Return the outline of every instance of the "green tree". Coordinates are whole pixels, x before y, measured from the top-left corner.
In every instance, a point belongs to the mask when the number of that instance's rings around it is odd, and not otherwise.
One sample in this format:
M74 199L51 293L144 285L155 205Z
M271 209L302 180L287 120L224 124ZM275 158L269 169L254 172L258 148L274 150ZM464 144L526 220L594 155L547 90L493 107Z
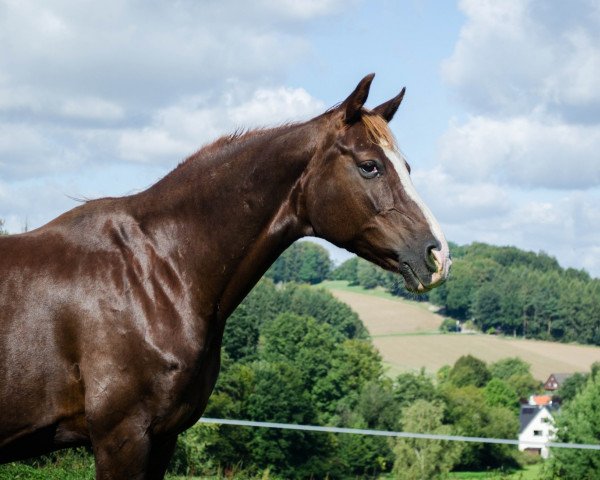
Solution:
M234 360L244 360L249 361L256 358L260 329L262 324L268 323L274 319L279 309L280 297L272 281L268 279L262 279L232 314L227 321L223 338L223 350Z
M481 360L471 355L467 355L465 356L461 356L455 363L449 373L448 380L454 385L458 387L463 387L468 385L472 385L476 387L482 387L490 380L490 373L485 363Z
M487 404L483 389L470 385L460 388L447 384L441 389L447 406L446 422L453 425L453 431L458 435L500 438L517 438L519 423L516 412L502 406L491 406ZM458 469L474 470L505 467L510 468L517 466L514 456L514 449L506 445L475 443L468 443L463 446L457 465Z
M312 288L302 285L288 284L281 291L278 309L282 311L287 311L316 318L321 322L331 326L341 342L344 338L367 338L367 331L356 313L346 304L338 300L327 290L318 288Z
M557 442L592 444L600 444L600 409L597 404L600 397L600 375L591 376L584 388L562 410L556 418ZM544 469L546 479L577 480L590 480L598 478L598 472L600 472L600 455L597 451L577 449L552 449L552 455Z
M540 382L534 379L530 372L530 364L517 357L508 358L502 359L494 363L490 364L489 369L492 377L504 381L516 394L518 398L525 398L534 393L540 390L541 385Z
M491 283L483 284L474 294L474 299L472 307L472 314L474 318L474 322L482 331L487 332L489 329L502 327L502 298L500 293L497 289L497 286Z
M337 347L336 338L331 327L327 324L317 322L313 317L301 316L288 312L277 315L276 320L265 326L262 332L263 338L260 359L270 363L283 362L290 362L296 366L300 380L304 386L305 391L310 395L318 380L324 378L330 371Z
M515 375L523 375L530 374L531 365L518 357L509 357L490 364L489 369L492 377L507 381Z
M424 368L418 373L402 373L396 377L394 385L394 396L397 403L400 408L404 408L412 404L419 399L428 401L432 401L440 398L435 386L432 378L425 373Z
M364 385L356 402L344 405L340 414L332 418L332 423L338 425L351 428L365 428L387 430L396 430L398 426L399 409L394 399L390 383L384 380L376 379L369 381ZM387 438L361 435L338 435L339 449L338 456L348 472L360 477L375 476L393 464L393 454L390 443Z
M584 388L588 380L589 376L588 374L578 372L569 377L561 384L559 389L557 393L560 398L561 402L563 406L575 398L580 391Z
M540 381L534 379L531 374L522 374L520 375L514 375L510 377L506 382L514 389L520 399L522 398L526 398L533 394L538 393L542 390L542 385Z
M509 386L506 382L497 378L492 378L484 388L484 394L487 404L491 406L502 406L517 411L519 407L519 398L515 390Z
M334 438L328 434L289 430L271 429L255 429L248 446L253 464L262 469L268 469L287 478L298 478L325 477L332 468L331 454L334 450ZM305 424L315 424L317 420L317 413L303 382L302 372L291 362L259 362L255 371L255 387L248 400L248 414L250 419L260 421Z
M389 430L394 430L398 428L398 423L400 416L400 406L395 398L391 383L388 379L370 379L363 387L358 398L356 409L365 421L367 428Z
M331 270L331 261L327 250L323 247L312 242L306 241L300 241L293 244L277 259L265 275L276 283L285 282L293 282L315 284L319 283L327 278Z
M328 371L326 376L316 382L314 393L316 399L318 410L332 415L344 409L351 410L356 407L358 396L366 383L372 380L381 378L383 374L383 367L381 363L381 357L370 341L365 340L351 339L343 342L339 351L332 354L331 366Z
M396 478L410 480L429 480L443 477L452 469L459 457L461 447L459 443L439 440L428 440L408 438L398 440L394 449L395 459L393 471ZM439 402L430 402L423 400L418 400L406 408L403 423L403 430L418 433L451 434L451 426L442 424L444 412L444 406Z
M348 281L350 285L357 285L359 284L357 276L357 268L359 260L359 257L352 257L344 262L332 271L330 277L334 280L343 280Z
M369 262L360 258L357 265L357 278L358 284L367 289L372 289L378 286L382 285L383 281L384 274L383 270Z

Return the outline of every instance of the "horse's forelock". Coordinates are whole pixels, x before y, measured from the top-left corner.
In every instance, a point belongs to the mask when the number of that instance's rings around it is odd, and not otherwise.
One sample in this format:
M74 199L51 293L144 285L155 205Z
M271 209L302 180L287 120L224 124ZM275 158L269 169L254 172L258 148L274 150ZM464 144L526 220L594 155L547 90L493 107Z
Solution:
M389 148L397 148L396 140L387 123L384 118L379 115L371 113L362 114L361 120L366 130L368 137L373 143L388 147Z

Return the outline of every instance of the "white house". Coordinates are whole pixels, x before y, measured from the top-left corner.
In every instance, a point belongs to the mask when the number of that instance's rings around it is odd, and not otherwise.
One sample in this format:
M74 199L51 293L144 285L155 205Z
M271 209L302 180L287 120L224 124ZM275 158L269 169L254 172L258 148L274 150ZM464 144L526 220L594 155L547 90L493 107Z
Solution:
M547 444L555 439L555 434L556 430L553 426L553 417L551 411L557 409L551 403L540 405L530 401L530 403L521 406L520 417L520 422L519 443L518 447L520 451L527 451L538 454L545 459L549 457L549 448Z

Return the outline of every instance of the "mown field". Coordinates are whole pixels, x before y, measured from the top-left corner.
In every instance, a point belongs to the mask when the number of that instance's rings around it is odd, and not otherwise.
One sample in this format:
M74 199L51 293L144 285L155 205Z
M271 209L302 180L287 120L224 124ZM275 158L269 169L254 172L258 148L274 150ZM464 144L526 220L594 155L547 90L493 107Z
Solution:
M444 318L433 311L432 307L425 303L413 302L391 296L380 290L365 290L359 287L348 287L346 282L325 282L321 285L328 289L339 299L343 301L356 311L371 334L374 342L389 369L389 374L393 376L403 371L414 371L424 367L428 371L433 373L446 364L452 364L462 355L470 354L488 362L493 362L505 357L519 357L532 365L532 375L543 382L551 372L567 372L588 371L592 363L600 360L600 347L521 339L479 334L440 334L438 328Z

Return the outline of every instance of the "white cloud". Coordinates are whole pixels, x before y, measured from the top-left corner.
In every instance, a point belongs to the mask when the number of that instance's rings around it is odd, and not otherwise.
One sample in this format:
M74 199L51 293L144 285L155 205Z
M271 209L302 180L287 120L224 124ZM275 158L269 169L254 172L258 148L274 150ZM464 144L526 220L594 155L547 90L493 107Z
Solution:
M547 2L543 0L508 0L500 2L492 0L462 0L460 6L467 18L453 53L443 64L442 71L445 80L454 87L460 98L477 113L526 114L540 107L568 118L578 114L583 117L582 111L600 114L600 91L597 86L600 70L600 7L597 1L580 0L569 2Z
M124 115L124 109L119 105L99 98L89 97L78 98L66 100L61 106L60 111L64 116L80 119L100 120L107 121L120 120Z
M448 224L461 224L468 220L496 218L507 213L512 208L507 190L490 182L463 182L457 181L438 167L428 171L415 170L412 175L416 187L419 192L434 214Z
M85 165L129 160L139 162L180 159L215 137L239 127L266 125L315 113L315 106L320 104L305 91L283 87L286 69L308 53L309 46L304 34L308 21L342 12L348 5L340 0L260 1L250 5L242 1L198 2L194 0L143 2L114 0L73 2L24 0L3 2L0 8L0 167L0 178L31 178L62 170L67 172Z
M68 147L64 146L59 140L60 137L72 137L71 133L58 128L49 128L43 132L29 125L20 123L15 124L11 123L0 122L0 178L5 179L23 178L37 175L54 174L79 167L84 164L88 157L87 147L76 138L71 138Z
M575 188L587 188L600 185L600 125L575 125L552 119L520 116L502 119L479 115L471 117L463 124L454 122L441 139L441 160L445 170L463 181L493 181L506 185L520 187Z
M281 19L287 18L295 20L302 19L306 20L317 17L333 13L343 8L348 8L348 2L341 0L263 0L257 3L261 4Z
M504 191L506 208L498 210L492 206L487 214L481 211L479 215L471 215L467 209L465 215L457 214L453 215L446 213L451 207L460 212L465 207L453 196L456 186L450 185L444 192L452 192L441 201L429 201L434 212L438 209L447 237L459 243L469 243L475 240L500 245L513 245L527 250L544 251L558 258L561 265L585 269L596 276L600 275L600 257L594 255L600 244L600 213L597 207L600 203L600 189L595 189L585 194L578 192L555 195L549 192L541 196L539 191L518 192ZM447 211L443 207L444 202L448 204Z
M154 116L151 125L136 129L129 129L121 134L119 142L119 152L121 157L132 161L147 162L172 161L191 154L201 146L224 134L232 132L239 128L250 128L276 124L286 121L306 119L321 112L324 107L322 103L309 95L305 90L298 88L277 87L273 89L260 88L251 93L233 89L223 94L217 99L206 97L195 97L185 98L175 105L159 110Z
M441 220L448 225L448 237L461 242L477 240L500 244L509 244L536 251L543 250L558 257L563 264L586 268L595 275L600 275L600 262L597 255L600 238L600 90L597 84L600 77L600 3L590 0L578 0L571 2L547 2L543 0L462 0L459 7L467 17L452 54L442 65L442 77L468 110L464 118L453 120L439 142L439 189L464 216L448 211L441 205ZM465 192L476 192L485 184L492 195L483 198L479 211L469 209L462 197Z
M260 1L251 5L241 1L199 2L188 0L177 2L159 1L150 3L112 0L101 2L84 1L75 3L58 0L43 2L25 0L17 2L4 2L0 19L0 71L4 74L2 84L5 93L17 93L22 107L38 102L39 98L50 99L49 104L61 104L74 97L93 97L97 100L117 104L124 110L133 108L149 114L155 108L170 104L183 96L211 89L228 78L244 78L247 83L258 83L270 79L281 80L284 69L308 51L308 44L303 35L303 28L308 20L338 12L345 6L343 2L334 0L323 2L308 0L297 2ZM28 101L27 94L33 94L36 98Z

